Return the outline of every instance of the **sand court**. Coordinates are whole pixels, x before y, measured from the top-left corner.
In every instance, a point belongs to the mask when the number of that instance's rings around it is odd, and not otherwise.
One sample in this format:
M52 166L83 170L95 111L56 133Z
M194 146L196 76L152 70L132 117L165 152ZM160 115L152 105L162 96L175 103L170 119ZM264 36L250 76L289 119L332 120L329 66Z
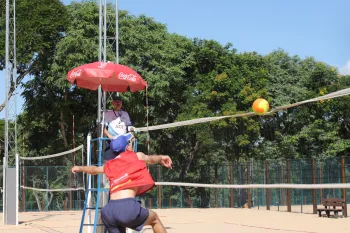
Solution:
M205 233L220 232L235 233L239 232L246 233L284 232L315 233L326 233L335 231L338 233L350 233L350 218L334 218L320 217L316 214L296 213L290 213L282 211L269 211L262 209L214 208L207 209L187 208L181 209L157 209L155 210L161 218L169 233L189 233L196 232ZM27 233L45 232L54 233L74 233L79 232L82 211L69 211L65 212L33 212L19 213L19 217L20 225L14 226L0 224L0 233L6 233L20 232ZM152 229L146 226L141 232L151 233ZM88 232L87 227L84 227L84 232Z

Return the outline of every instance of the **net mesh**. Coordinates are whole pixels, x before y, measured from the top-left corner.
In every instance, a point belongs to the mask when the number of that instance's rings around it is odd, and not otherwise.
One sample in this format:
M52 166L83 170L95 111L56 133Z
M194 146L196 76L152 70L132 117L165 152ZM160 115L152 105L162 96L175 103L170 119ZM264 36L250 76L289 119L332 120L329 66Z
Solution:
M19 191L20 198L19 203L20 207L20 211L41 211L77 209L81 209L83 206L85 179L83 173L72 174L70 170L74 163L74 156L75 158L76 165L84 165L83 146L76 147L78 148L67 151L51 155L34 157L20 157L20 193Z
M166 154L177 157L172 170L150 165L151 176L157 181L157 187L143 196L145 205L152 208L195 207L254 207L267 206L272 209L286 209L289 203L292 207L292 211L313 212L313 207L320 204L324 198L346 198L349 203L350 149L350 136L347 129L348 123L349 95L350 89L348 88L319 97L287 105L274 108L267 114L263 116L257 116L252 112L233 114L218 113L219 117L209 117L187 120L193 113L179 117L180 121L167 124L136 128L137 136L141 139L139 145L140 151L147 151L147 144L141 142L145 135L141 132L149 132L151 140L151 154ZM247 187L243 185L255 184L255 187ZM280 159L278 158L300 158L298 159ZM226 161L235 161L230 164Z
M155 209L160 208L242 208L247 207L249 197L248 190L250 191L251 208L265 208L269 204L271 210L287 211L287 188L269 188L263 186L259 188L223 188L219 185L245 185L249 184L256 185L276 184L287 187L288 183L287 170L287 160L268 160L264 161L250 160L250 162L241 162L202 166L196 183L209 185L209 188L197 187L191 178L179 179L179 170L175 169L170 170L158 165L149 166L149 171L157 184L154 189L141 196L142 201L146 207ZM350 157L343 157L345 177L341 177L342 157L323 159L303 159L289 160L290 166L290 187L290 199L293 212L313 213L313 189L316 193L316 202L319 206L323 198L342 198L342 189L337 187L343 178L346 184L350 184ZM70 191L55 191L51 202L47 210L69 210L72 202L72 210L83 210L84 194L78 199L76 190L70 200ZM46 191L36 191L40 196L39 202L36 200L33 191L28 189L20 189L20 211L39 211L39 204L44 211L51 194ZM32 166L25 166L20 169L28 171L20 174L33 173L45 173L52 174L53 183L57 180L56 172L50 173L50 169L54 171L60 170L68 173L69 166L63 166L59 167L51 166L36 167ZM323 185L331 184L336 188L313 188L313 183ZM26 186L32 182L30 177L21 175L21 184L23 179ZM346 200L350 205L350 188L346 188ZM298 189L298 184L311 186L305 189ZM67 180L62 183L68 188L69 175L65 175ZM187 187L185 182L189 182L194 187ZM92 183L96 183L96 177L92 176ZM169 183L177 182L177 184L163 185ZM313 170L315 177L315 182L313 182ZM40 186L45 188L46 182Z
M222 116L216 117L207 117L189 120L186 120L172 123L143 127L135 128L135 131L138 132L150 131L162 129L166 129L176 127L191 125L202 123L203 123L220 120L230 118L247 117L256 115L257 114L253 112L250 112L246 113L242 113L231 115ZM277 107L265 114L267 115L271 115L281 111L284 110L294 107L300 106L305 104L317 102L321 101L322 102L329 99L337 98L349 95L350 93L350 88L345 88L347 89L340 90L326 95L311 99L298 102L291 104L286 105Z
M316 193L315 203L320 206L324 198L343 198L342 190L345 190L347 203L350 203L350 157L338 157L319 160L315 159L299 160L274 160L258 161L252 160L248 163L236 163L213 166L203 166L200 180L205 181L197 184L180 182L173 170L169 170L161 166L150 166L149 171L157 182L157 187L153 190L142 197L144 199L145 205L151 208L194 208L199 207L210 208L227 208L231 207L242 208L247 207L249 201L251 208L257 208L269 206L272 209L287 210L288 198L293 210L291 211L312 213L313 197L313 192ZM249 184L253 187L261 184L259 188L246 188ZM342 175L342 159L344 163L344 172L345 176ZM240 185L243 185L239 188L228 188ZM197 187L204 184L208 187ZM290 197L286 194L290 189ZM270 188L274 185L280 188ZM289 165L290 169L286 169Z

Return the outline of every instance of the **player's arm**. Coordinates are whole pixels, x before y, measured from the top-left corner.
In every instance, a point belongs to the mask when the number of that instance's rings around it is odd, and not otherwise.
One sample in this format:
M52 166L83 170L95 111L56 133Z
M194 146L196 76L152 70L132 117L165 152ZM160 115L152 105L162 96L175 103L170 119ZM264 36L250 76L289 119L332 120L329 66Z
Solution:
M72 173L78 172L82 172L87 173L92 175L103 174L104 172L104 167L102 166L99 167L95 166L74 166L72 169Z
M148 164L155 164L160 163L164 166L168 168L172 168L172 161L170 157L165 155L152 155L148 156L146 155L142 152L137 152L138 159L143 161Z

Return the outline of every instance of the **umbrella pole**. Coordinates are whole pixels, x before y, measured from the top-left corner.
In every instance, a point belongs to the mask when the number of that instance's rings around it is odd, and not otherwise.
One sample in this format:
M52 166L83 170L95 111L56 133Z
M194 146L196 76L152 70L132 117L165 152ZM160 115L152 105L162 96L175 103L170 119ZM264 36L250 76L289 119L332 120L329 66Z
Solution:
M101 84L98 89L98 104L97 108L98 106L97 116L98 132L98 137L102 135L101 133L103 132L102 127L103 129L102 124L103 124L101 115L102 105L101 107L102 97L102 93Z
M114 0L116 1L115 8L116 6L115 12L116 10L116 33L115 37L116 43L115 41L116 47L116 63L119 64L119 33L118 35L119 27L119 19L118 4L118 0ZM119 92L118 93L119 95Z
M116 33L115 38L116 42L115 40L116 48L116 64L119 64L119 32L118 34L119 30L119 13L118 0L115 0L115 4L116 20ZM119 92L117 92L117 96L119 96Z

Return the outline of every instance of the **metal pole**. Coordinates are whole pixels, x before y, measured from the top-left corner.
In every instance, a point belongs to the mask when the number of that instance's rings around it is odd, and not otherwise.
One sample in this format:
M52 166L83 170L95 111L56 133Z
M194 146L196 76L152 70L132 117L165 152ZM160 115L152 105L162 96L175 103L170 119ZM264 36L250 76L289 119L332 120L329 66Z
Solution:
M312 184L316 184L316 164L315 159L312 159ZM313 189L312 192L313 209L313 214L316 214L317 212L316 191L316 189Z
M291 189L287 189L287 211L290 212L291 212ZM291 170L291 162L289 158L287 161L287 183L290 184L290 180L291 176L290 174L291 172L290 168Z
M72 188L72 174L73 173L69 172L69 187ZM69 196L70 210L72 210L72 194L71 190Z
M49 181L48 174L49 176L48 170L48 166L46 166L46 186L48 190L49 188ZM49 199L48 191L46 191L46 211L48 211L48 207Z
M99 0L99 47L98 60L101 61L102 61L102 19L103 21L102 12L102 0ZM97 115L98 131L98 135L100 135L101 125L101 99L102 95L101 84L98 89L98 110Z
M160 185L158 185L158 208L161 209L162 207L162 196L161 194L162 190L162 186ZM161 182L161 168L162 167L158 166L158 176L157 178L158 182Z
M75 131L74 126L74 115L73 113L72 120L72 137L73 149L75 149L75 140L74 136L75 132L73 131ZM73 155L73 166L77 165L76 164L76 155L74 150ZM72 194L73 196L72 190L70 190L70 203L72 203ZM71 172L70 175L70 188L72 188L72 181L71 176L72 178ZM75 178L76 174L73 175L74 177ZM73 182L75 181L75 180L74 178ZM69 209L72 210L72 208ZM48 196L48 193L47 194Z
M230 189L230 208L233 208L234 207L233 200L233 189ZM233 173L232 175L233 171L232 162L230 164L230 184L233 184Z
M5 211L6 205L6 199L5 201L6 195L5 196L6 192L6 180L5 176L6 172L6 159L7 158L3 157L3 174L4 172L3 181L3 191L2 189L3 193L3 222L5 225L5 218L6 220L5 214L6 216L6 209Z
M99 3L99 62L107 62L107 0L100 0ZM103 130L104 112L106 109L106 92L102 90L101 84L98 89L98 138L99 136L98 145L98 165L102 167L102 156L104 148L104 141L102 140L103 136ZM98 179L97 184L98 187L96 209L99 205L104 206L108 201L108 193L100 191L101 186L101 182L103 182L103 178L105 178L105 175L102 176L98 175ZM96 231L97 217L96 212L95 214L94 231ZM95 210L98 211L98 209ZM100 223L100 217L99 220Z
M251 207L251 189L248 188L247 190L247 194L248 198L247 197L248 201L247 202L249 210ZM250 165L250 164L248 161L247 166L247 184L248 184L252 183L250 181L250 168L251 170Z
M102 0L99 0L99 47L98 60L101 61L102 61Z
M269 168L269 163L267 159L265 162L265 184L269 184L269 171L268 166ZM266 202L266 210L270 210L270 191L269 189L265 189L266 195L265 194Z
M345 166L345 158L346 157L342 156L341 161L341 183L346 183L346 179ZM344 210L347 217L347 200L346 189L342 189L342 198L344 199L345 203L345 210Z
M303 172L301 160L299 162L301 175L300 180L300 184L304 183L303 182ZM301 214L303 211L303 202L304 200L303 189L301 189Z
M89 131L87 138L87 166L90 166L91 164L91 134ZM87 174L87 191L88 195L87 196L87 207L90 208L91 208L91 191L89 191L91 188L91 175ZM91 209L88 209L88 224L91 224L92 221L91 216ZM93 227L89 226L88 227L88 233L91 233L93 229Z
M116 6L115 12L116 10L116 35L115 37L116 41L115 45L116 43L116 63L119 64L119 19L118 4L118 0L114 0L116 1L116 5L115 8Z
M6 224L7 204L7 191L6 187L7 175L8 149L8 143L9 145L8 138L8 101L9 97L8 95L10 87L9 86L9 79L10 75L9 68L9 47L10 21L10 1L6 0L6 25L5 46L5 66L6 74L5 83L6 81L5 88L5 137L4 150L5 156L3 160L3 223Z
M180 206L182 209L183 205L183 190L181 186L180 188Z
M104 16L103 14L104 18L103 27L104 27L103 32L103 38L104 42L103 47L103 62L107 62L107 0L104 0L104 11L103 9Z
M16 95L16 79L17 75L16 62L16 31L15 33L16 24L15 19L16 15L15 0L6 0L6 17L5 50L5 67L6 71L5 86L5 126L4 159L3 163L5 164L3 174L4 174L3 187L4 188L3 195L3 215L4 219L3 220L5 225L10 224L18 220L8 215L9 211L13 210L13 208L17 208L14 202L11 202L11 206L8 206L8 197L13 197L13 193L8 193L8 174L9 152L11 151L15 156L17 153L17 147L16 116L17 118L16 109L16 96L11 99L12 95ZM15 194L18 199L18 189ZM11 181L12 184L18 181ZM16 209L16 216L18 210Z
M16 2L17 1L13 0L13 70L12 75L14 82L14 90L16 90L17 86L17 79L16 81L17 75L17 70L16 51ZM17 154L17 118L17 104L16 98L17 100L17 94L13 94L15 95L11 98L14 98L14 110L13 108L14 114L14 142L13 140L15 150L15 154Z
M15 179L16 177L16 201L15 205L16 209L16 219L15 221L17 226L18 224L18 214L19 198L19 156L16 152L15 162L16 174Z
M25 212L25 197L26 197L25 193L25 189L23 187L22 189L22 212ZM25 186L25 181L26 175L25 177L25 172L24 161L22 164L22 185Z
M9 57L9 52L10 42L9 44L10 36L10 1L6 0L6 28L5 49L5 66L6 74L5 83L6 81L5 88L5 120L6 118L5 125L5 145L4 143L5 149L5 154L6 160L8 157L8 143L9 145L8 138L8 106L9 92L10 88L9 84L10 80L10 76Z
M104 5L103 14L104 19L103 26L103 62L107 62L107 13L108 15L107 6L107 0L104 0ZM106 110L106 103L107 97L106 99L107 94L106 91L103 91L102 101L102 111L101 111L103 122L104 120L104 113ZM101 146L100 145L101 151L100 153L101 157L101 163L99 163L99 166L103 165L103 159L102 159L105 147L105 144L103 140L100 140ZM103 195L103 199L101 204L104 206L105 205L108 203L108 195L110 195L106 192L105 192L101 194ZM101 138L103 138L103 127L104 127L101 123ZM104 175L102 175L102 181L107 179L108 178Z
M108 12L107 7L107 0L104 0L104 9L103 14L104 12L103 18L104 16L103 28L104 26L103 33L103 42L104 40L103 47L103 62L107 62L107 16ZM106 91L103 91L103 104L102 109L103 107L103 112L107 111L106 110L106 103L107 97L106 99L107 94ZM103 129L102 131L103 126L101 124L101 137L103 137ZM104 147L103 148L104 150Z
M89 131L87 138L87 156L86 154L87 162L87 166L90 166L91 164L91 154L90 156L91 150L91 134Z

